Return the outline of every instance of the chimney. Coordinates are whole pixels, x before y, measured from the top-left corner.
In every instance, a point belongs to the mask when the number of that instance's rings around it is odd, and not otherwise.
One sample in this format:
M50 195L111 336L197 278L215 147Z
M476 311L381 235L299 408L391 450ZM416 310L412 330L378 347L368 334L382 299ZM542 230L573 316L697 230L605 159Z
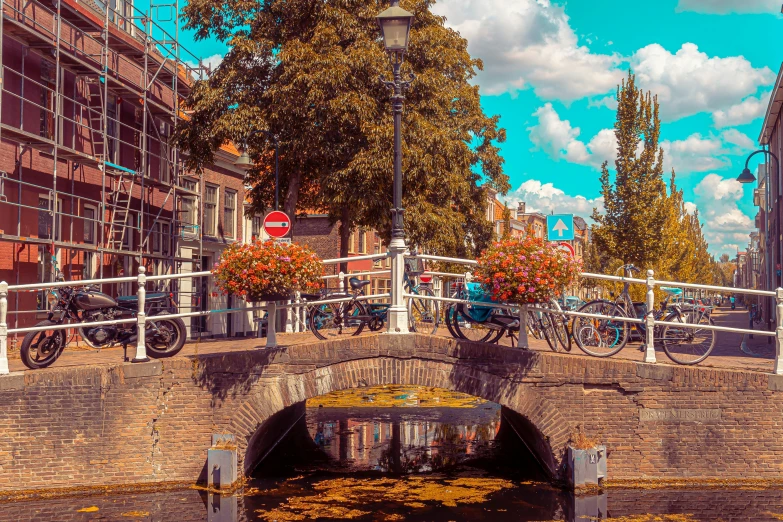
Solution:
M517 214L517 218L518 218L525 214L526 206L525 202L520 202L518 203Z

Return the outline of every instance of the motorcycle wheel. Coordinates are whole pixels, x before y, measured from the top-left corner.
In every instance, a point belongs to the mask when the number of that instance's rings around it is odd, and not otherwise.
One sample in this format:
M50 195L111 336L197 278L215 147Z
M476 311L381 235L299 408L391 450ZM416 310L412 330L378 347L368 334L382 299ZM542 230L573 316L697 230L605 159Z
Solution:
M156 320L154 315L148 319L148 325L146 330L145 341L146 351L148 356L154 358L166 358L176 355L184 346L186 339L186 329L183 321L179 318Z
M20 350L20 356L23 363L28 369L38 369L47 367L54 363L62 352L65 346L67 337L66 330L59 329L54 330L30 332L25 335ZM49 326L59 324L49 320L45 320L35 325L37 327Z

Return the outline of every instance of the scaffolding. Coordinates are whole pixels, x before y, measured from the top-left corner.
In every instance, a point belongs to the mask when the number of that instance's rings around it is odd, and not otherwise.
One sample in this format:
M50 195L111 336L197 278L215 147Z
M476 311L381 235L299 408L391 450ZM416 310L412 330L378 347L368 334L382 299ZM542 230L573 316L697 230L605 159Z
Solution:
M202 270L203 179L184 170L181 152L169 143L172 130L184 116L181 105L194 80L203 78L208 70L198 58L179 45L179 0L151 0L146 12L136 8L131 0L49 0L3 0L3 19L0 28L0 115L0 139L16 143L16 159L13 172L0 171L0 206L16 207L16 231L0 224L0 241L49 249L51 257L40 270L42 282L54 280L60 261L55 257L58 250L83 252L83 265L87 267L87 256L96 256L96 270L86 279L114 277L138 264L154 264L153 273L180 273L185 262L195 272ZM33 165L33 151L51 165L51 182L42 182L39 170L24 178L22 164L28 162ZM37 211L40 232L36 238L22 233L23 211ZM22 58L2 56L8 38L21 47ZM32 73L24 71L29 52L40 58L40 68ZM37 206L23 198L24 191L44 193ZM188 257L179 256L181 243L199 252ZM133 110L133 121L122 121L129 105ZM163 28L165 22L172 22L173 34ZM69 212L63 210L63 197L69 200ZM30 124L32 114L39 125ZM17 326L20 312L17 297ZM65 174L57 171L67 165ZM132 260L127 268L121 264Z

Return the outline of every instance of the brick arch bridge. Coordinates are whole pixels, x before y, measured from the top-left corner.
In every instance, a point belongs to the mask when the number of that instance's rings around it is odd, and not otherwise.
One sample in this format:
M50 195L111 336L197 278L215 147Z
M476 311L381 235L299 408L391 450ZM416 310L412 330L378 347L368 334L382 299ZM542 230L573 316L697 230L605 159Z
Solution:
M535 452L553 473L558 470L569 435L580 424L587 435L607 445L609 479L664 478L778 478L783 470L783 377L763 373L704 367L694 368L520 350L423 335L382 335L283 347L273 350L255 349L181 357L147 363L57 368L0 376L0 427L0 491L9 490L163 482L193 482L206 476L206 454L213 433L233 433L237 438L242 469L252 467L272 417L290 406L334 390L394 383L431 386L468 393L506 406L529 420Z

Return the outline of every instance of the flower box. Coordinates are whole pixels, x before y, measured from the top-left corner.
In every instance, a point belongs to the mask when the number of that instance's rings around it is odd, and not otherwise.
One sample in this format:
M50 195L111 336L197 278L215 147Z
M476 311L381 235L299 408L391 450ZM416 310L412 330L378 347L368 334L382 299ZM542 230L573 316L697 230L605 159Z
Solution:
M316 254L306 247L291 243L268 241L248 244L233 244L226 248L212 270L216 285L223 293L245 298L248 302L288 300L294 292L316 291L320 288L323 266Z

